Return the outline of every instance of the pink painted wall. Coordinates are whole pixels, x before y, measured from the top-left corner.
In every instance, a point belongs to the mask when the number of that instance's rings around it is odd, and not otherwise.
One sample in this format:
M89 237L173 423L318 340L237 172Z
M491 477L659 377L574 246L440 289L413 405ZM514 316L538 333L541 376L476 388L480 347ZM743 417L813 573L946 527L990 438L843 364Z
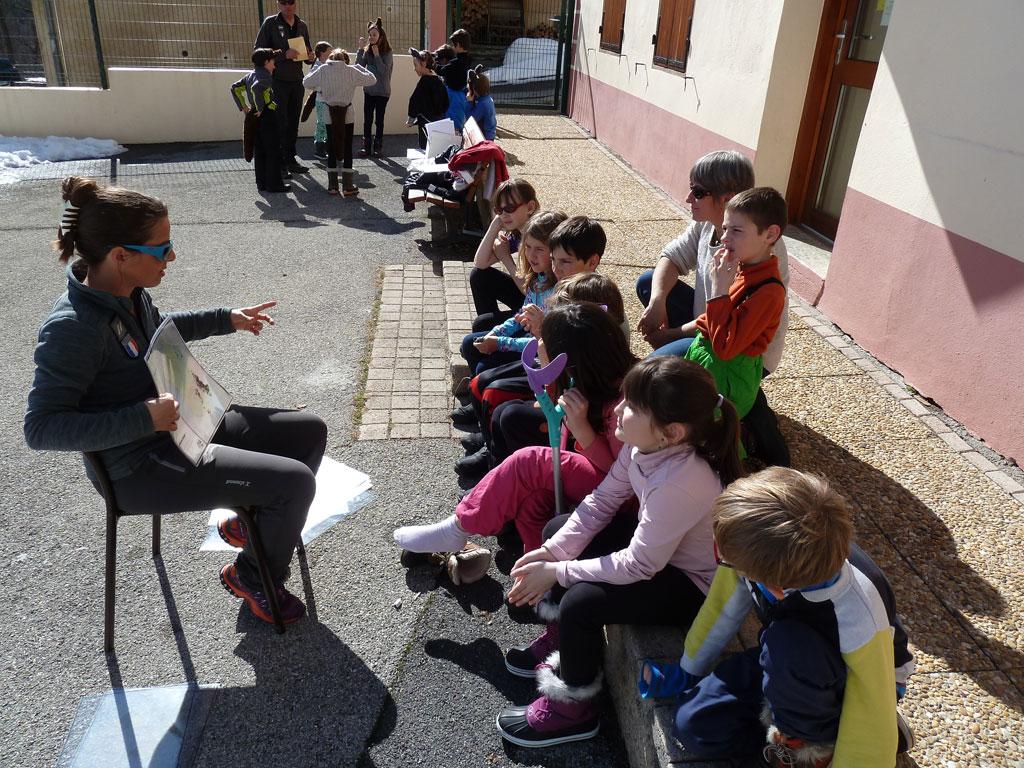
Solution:
M812 269L801 262L791 254L789 260L790 279L788 287L791 293L795 293L811 305L817 305L823 292L825 281Z
M1024 264L1002 253L917 218L849 188L821 301L820 309L870 353L903 374L908 382L1004 455L1024 463L1024 388L1021 381L1024 363Z
M442 45L446 42L448 36L447 29L446 6L446 0L428 0L429 36L429 47L433 50Z
M688 194L689 169L697 159L711 151L729 149L740 151L754 160L756 151L730 140L635 96L588 76L574 67L570 84L568 115L602 143L623 158L633 167L681 203Z

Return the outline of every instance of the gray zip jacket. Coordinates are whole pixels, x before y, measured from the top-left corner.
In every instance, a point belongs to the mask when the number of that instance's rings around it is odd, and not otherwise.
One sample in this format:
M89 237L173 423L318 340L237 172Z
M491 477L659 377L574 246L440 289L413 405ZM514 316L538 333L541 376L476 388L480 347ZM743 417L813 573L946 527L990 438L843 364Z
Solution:
M356 63L365 67L369 71L375 75L377 81L375 85L365 87L365 93L372 96L391 97L391 82L393 67L393 53L389 52L375 56L367 52L365 48L359 48L357 52Z
M86 265L79 260L67 268L68 290L57 301L40 329L34 355L36 367L24 423L25 438L30 448L40 450L99 451L112 480L124 479L140 467L148 455L172 443L168 432L156 432L144 401L158 395L144 358L150 340L163 318L146 289L137 288L129 299L85 286ZM229 308L169 314L185 342L233 332Z

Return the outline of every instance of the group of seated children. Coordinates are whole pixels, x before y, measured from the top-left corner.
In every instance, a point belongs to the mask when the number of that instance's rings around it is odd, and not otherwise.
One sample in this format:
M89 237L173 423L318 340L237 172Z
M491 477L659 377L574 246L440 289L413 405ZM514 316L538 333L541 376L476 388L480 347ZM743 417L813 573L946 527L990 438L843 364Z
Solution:
M608 624L674 625L688 630L680 664L643 663L639 683L641 695L679 700L674 733L692 754L705 759L755 757L765 765L891 766L910 740L898 727L896 704L913 667L888 584L876 566L854 544L850 508L823 479L779 466L745 477L740 418L753 407L763 371L762 357L783 317L786 295L774 250L786 221L785 201L771 188L752 188L730 197L708 272L706 308L694 321L693 337L681 354L659 354L638 362L631 352L621 296L613 282L597 273L606 239L598 222L542 209L532 186L519 178L500 185L493 199L497 214L481 244L470 280L478 317L462 348L472 374L469 405L452 412L457 425L480 431L463 441L468 453L457 468L472 487L449 516L434 524L402 526L393 535L403 554L481 552L468 538L516 530L526 551L511 568L510 616L545 627L534 643L505 653L509 673L537 680L538 696L530 705L503 709L496 718L501 737L523 747L543 747L592 738L599 729L604 629ZM565 414L555 442L524 378L523 349L537 337L539 365L565 354L567 363L549 393ZM763 624L757 647L715 663L752 607ZM458 572L459 559L448 560L456 584L484 576L490 553L481 568L476 556L472 575ZM556 493L573 512L556 516Z
M427 145L426 124L446 118L452 119L456 133L461 133L467 119L473 118L487 141L494 141L496 134L496 112L493 99L490 95L490 82L481 65L471 68L468 53L471 38L465 29L458 29L450 36L449 42L433 52L409 48L415 72L419 78L409 101L407 126L417 125L419 129L419 147L424 150Z

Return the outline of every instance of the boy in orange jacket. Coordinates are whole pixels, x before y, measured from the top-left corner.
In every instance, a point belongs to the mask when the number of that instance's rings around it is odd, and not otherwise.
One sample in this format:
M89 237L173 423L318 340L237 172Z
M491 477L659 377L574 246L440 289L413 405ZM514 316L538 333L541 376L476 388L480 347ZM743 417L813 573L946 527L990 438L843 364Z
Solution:
M772 249L781 236L787 220L786 202L776 190L766 187L748 189L732 198L726 208L720 249L715 253L712 275L712 293L707 302L706 311L696 321L698 332L684 357L706 367L715 378L720 393L734 404L741 418L749 412L757 395L763 373L762 355L778 329L786 293Z

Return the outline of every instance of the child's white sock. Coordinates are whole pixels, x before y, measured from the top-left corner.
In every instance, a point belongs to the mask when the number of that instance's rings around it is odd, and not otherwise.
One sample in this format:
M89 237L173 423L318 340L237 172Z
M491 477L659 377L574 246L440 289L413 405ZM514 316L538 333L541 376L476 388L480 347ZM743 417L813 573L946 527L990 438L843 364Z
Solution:
M436 524L413 526L404 526L395 530L393 536L398 545L411 552L460 552L467 544L467 532L460 527L456 515L452 515Z

